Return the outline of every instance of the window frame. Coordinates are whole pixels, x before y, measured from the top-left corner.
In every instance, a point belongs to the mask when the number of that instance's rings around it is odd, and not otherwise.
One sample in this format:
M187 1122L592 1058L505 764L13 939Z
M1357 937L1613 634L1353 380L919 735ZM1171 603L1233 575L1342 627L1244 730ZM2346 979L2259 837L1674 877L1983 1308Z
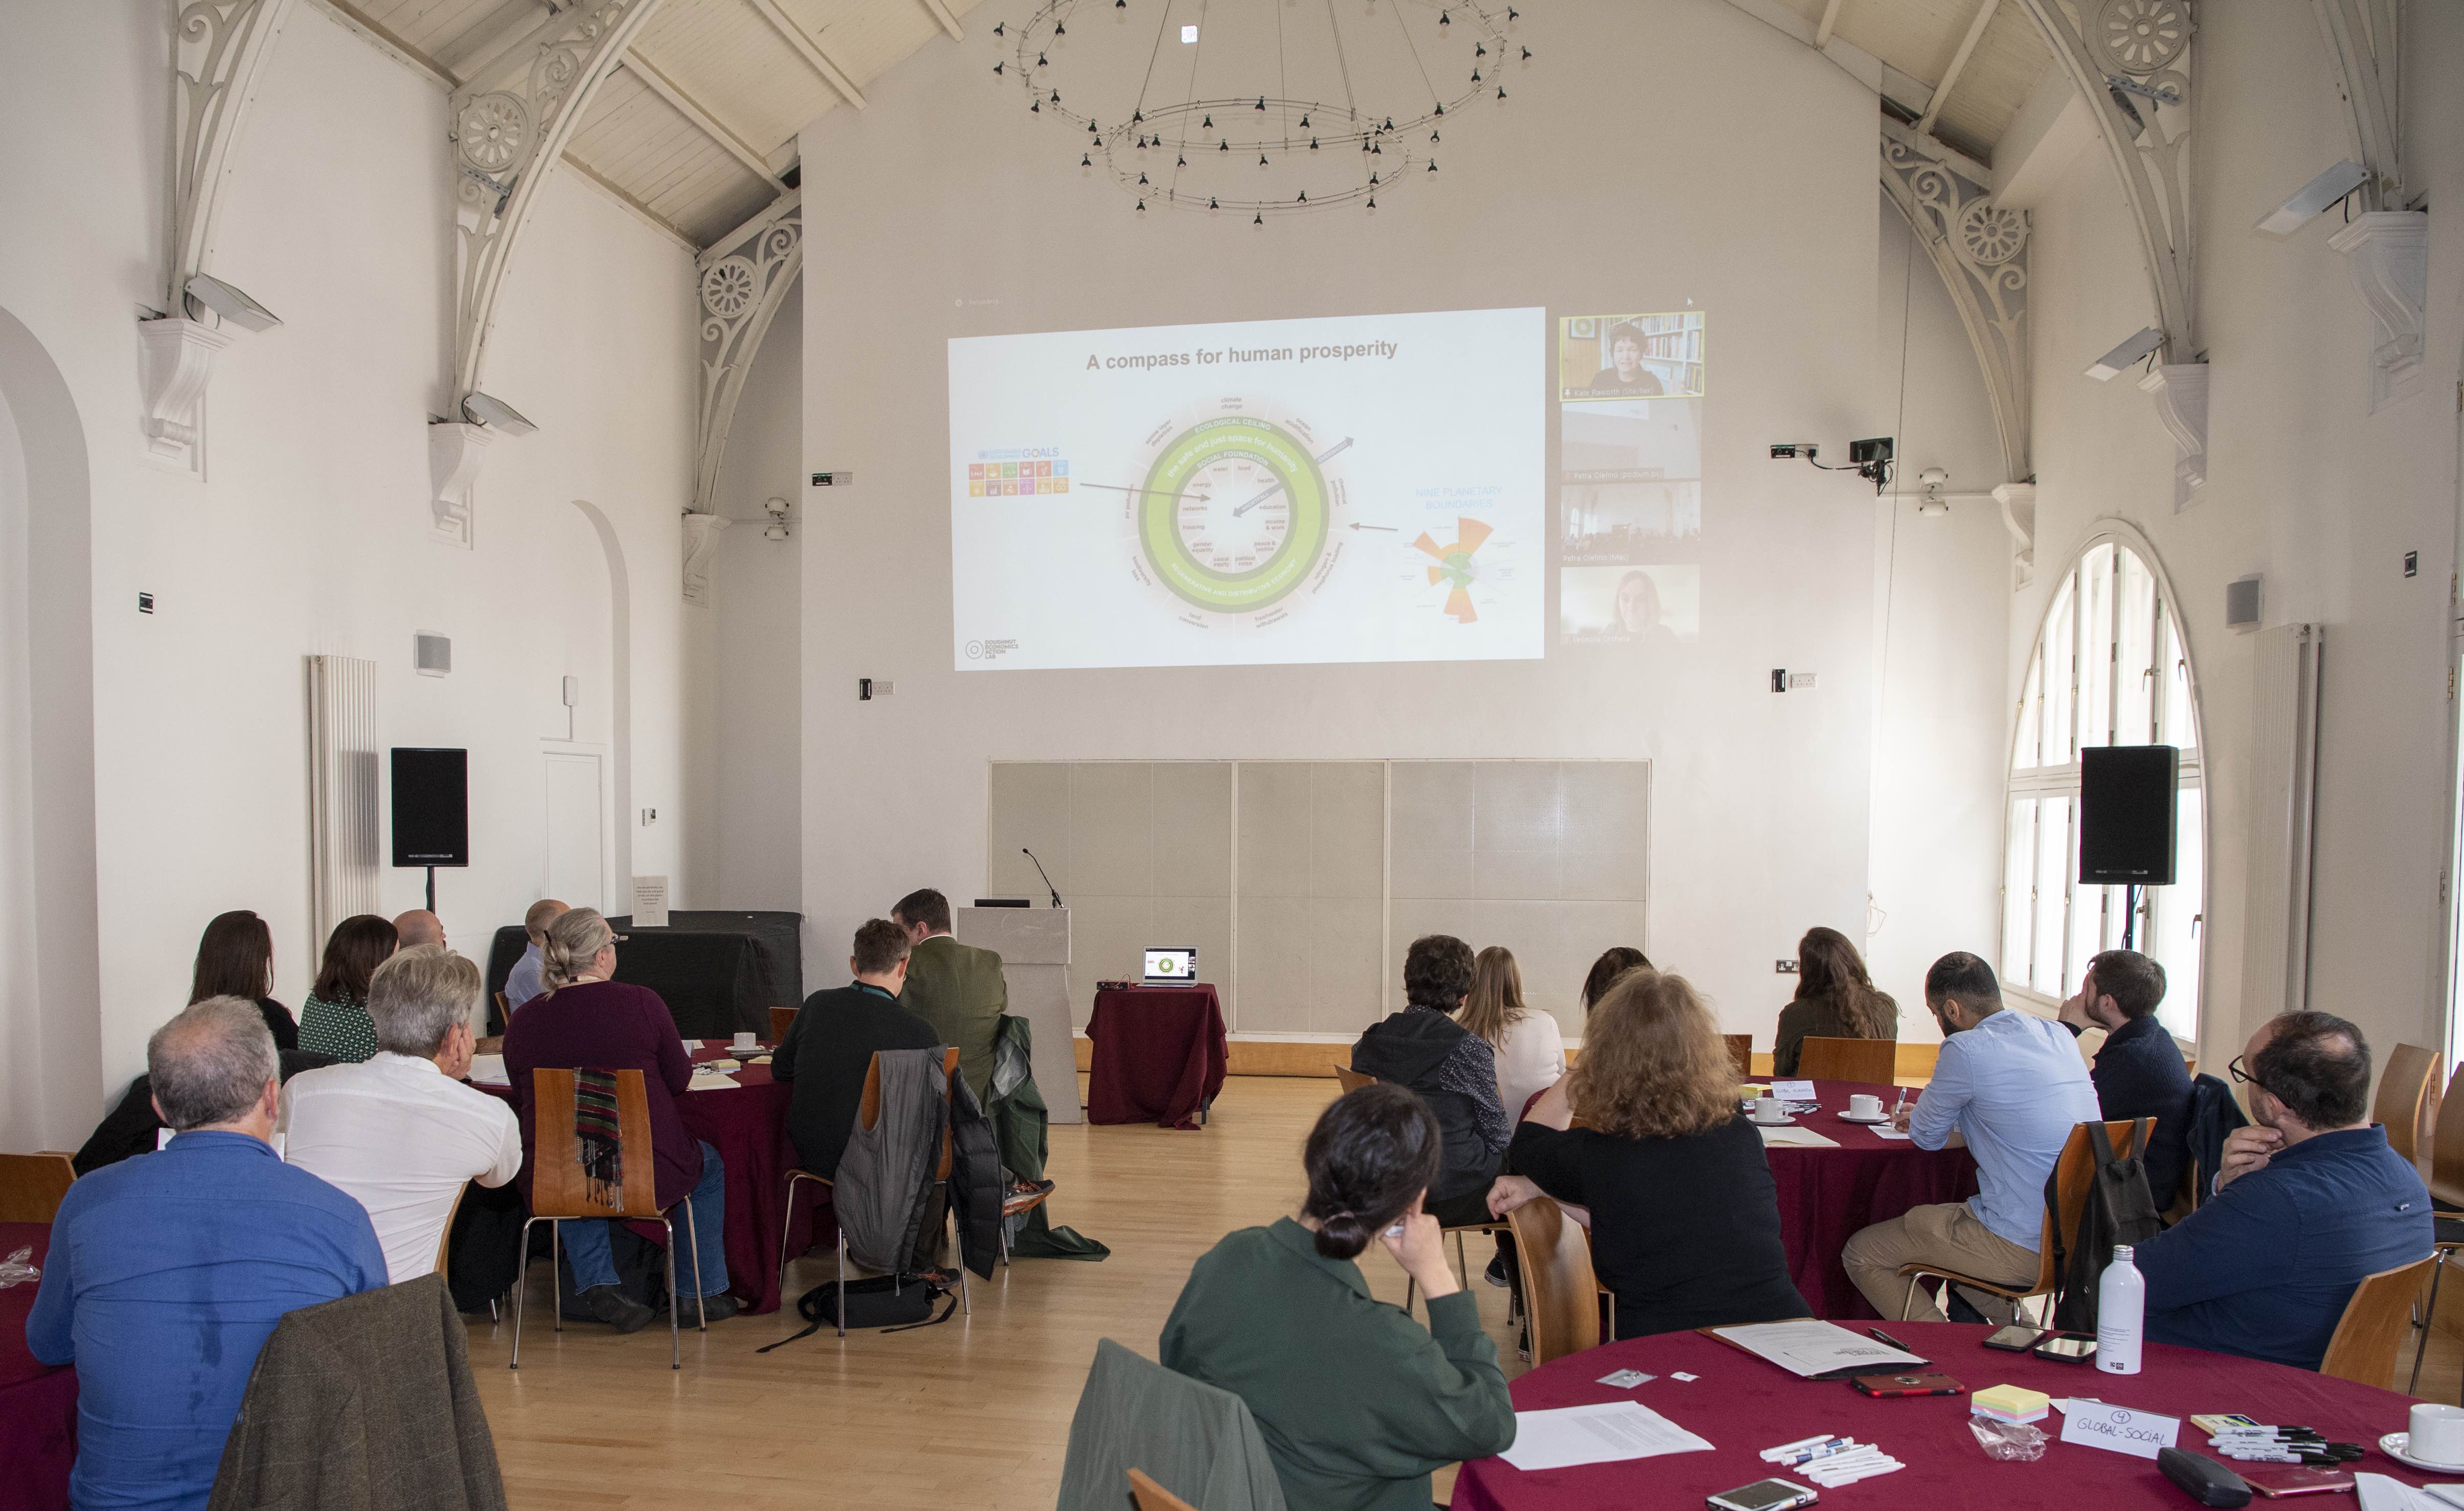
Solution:
M2176 794L2198 792L2196 865L2199 902L2190 921L2198 979L2191 984L2189 1038L2196 1040L2205 1027L2205 985L2209 977L2208 878L2212 808L2204 781L2205 737L2198 677L2178 598L2161 560L2143 534L2120 519L2097 520L2053 581L2023 668L2010 727L2002 816L2005 829L1996 960L2006 995L2050 1014L2062 1000L2035 987L2040 891L2032 879L2027 907L2029 970L2014 978L2004 968L2011 956L2013 854L2018 804L2024 799L2079 796L2079 750L2091 720L2081 697L2091 681L2082 665L2086 564L2101 548L2111 548L2103 606L2110 616L2101 644L2116 672L2123 644L2123 552L2134 557L2150 580L2153 616L2147 629L2150 659L2145 743L2155 743L2167 724L2169 701L2185 699L2192 745L2182 753ZM2043 752L2042 717L2056 673L2047 668L2040 685L2037 673L2057 622L2057 608L2066 609L2070 660L2063 698L2070 728L2069 759L2053 765L2020 765L2022 735L2035 737L2035 755ZM2074 900L2082 888L2068 882L2060 901L2062 995L2076 989L2071 963L2081 956ZM2104 677L2102 721L2106 743L2122 744L2123 676ZM2143 888L2139 943L2144 950L2153 941L2170 888ZM2096 920L2099 949L2124 888L2102 887ZM2028 823L2029 878L2042 876L2044 823ZM2065 843L2075 858L2062 865L2065 877L2076 876L2076 827L2065 825ZM2180 689L2162 670L2167 639L2180 672ZM2179 983L2167 993L2168 1007L2178 1001Z

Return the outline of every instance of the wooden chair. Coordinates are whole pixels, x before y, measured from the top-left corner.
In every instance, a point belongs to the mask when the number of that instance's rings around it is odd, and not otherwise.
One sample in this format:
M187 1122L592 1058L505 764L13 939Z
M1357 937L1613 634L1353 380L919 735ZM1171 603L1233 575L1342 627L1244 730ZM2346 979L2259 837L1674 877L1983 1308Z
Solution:
M1346 1065L1336 1065L1334 1071L1343 1093L1348 1093L1375 1084L1376 1077L1355 1071Z
M506 994L500 990L494 994L497 1021L509 1025L511 1014Z
M2066 1237L2078 1230L2097 1164L2087 1131L2088 1124L2075 1125L2058 1158L2055 1179L2059 1211L2046 1211L2039 1245L2040 1264L2036 1278L2023 1289L1965 1276L1943 1266L1919 1262L1902 1266L1897 1273L1909 1281L1901 1319L1909 1319L1919 1281L1931 1278L2000 1297L2014 1303L2054 1294L2060 1284L2057 1236ZM2154 1119L2105 1121L2102 1126L2118 1158L2133 1153L2152 1131Z
M615 1070L619 1150L623 1172L622 1187L613 1204L593 1197L581 1164L575 1129L576 1071L541 1067L534 1070L534 1127L532 1215L522 1225L517 1275L527 1265L529 1229L539 1220L551 1225L552 1293L556 1329L561 1331L561 1275L557 1273L561 1220L610 1219L657 1221L665 1231L671 1337L671 1369L681 1369L673 1231L669 1209L661 1210L656 1201L653 1146L643 1073L637 1069ZM690 1202L679 1200L687 1215L688 1241L693 1244L697 1325L706 1331L706 1315L701 1315L697 1232ZM509 1369L517 1369L525 1286L518 1278L516 1286L516 1332Z
M799 1182L812 1182L834 1192L834 1180L798 1167L786 1172L786 1195L779 1267L780 1288L783 1296L789 1228L792 1224L792 1207ZM869 1129L879 1121L881 1097L878 1051L869 1063L858 1113L859 1125ZM846 1336L845 1302L847 1256L844 1228L836 1224L834 1212L835 1246L835 1274L839 1297L838 1336ZM946 1116L935 1180L945 1185L951 1178L954 1163L954 1133ZM955 1047L944 1047L945 1085L955 1085L960 1052ZM971 1316L971 1304L963 1255L957 1255L963 1309ZM945 1091L945 1096L955 1098L955 1089ZM1004 1222L1003 1259L1006 1254ZM955 1226L955 1210L949 1215ZM773 1013L792 1011L773 1008Z
M44 1151L27 1154L0 1154L0 1222L51 1223L75 1178L71 1154L55 1151Z
M1803 1040L1796 1075L1799 1079L1889 1084L1896 1080L1897 1042L1893 1040L1811 1037Z
M2349 1299L2320 1365L2320 1374L2383 1389L2389 1385L2403 1339L2412 1325L2413 1309L2437 1261L2435 1256L2365 1277Z
M783 1042L799 1010L798 1008L774 1006L768 1009L770 1031L770 1041L774 1047Z
M2428 1299L2415 1324L2423 1329L2408 1392L2415 1393L2421 1363L2448 1256L2464 1248L2464 1220L2451 1215L2464 1206L2464 1097L2455 1082L2464 1081L2464 1068L2459 1068L2435 1108L2427 1176L2434 1207L2445 1210L2435 1214L2434 1267Z
M1600 1339L1599 1287L1592 1263L1588 1236L1582 1226L1566 1218L1558 1203L1544 1195L1509 1212L1507 1221L1514 1241L1526 1295L1532 1368L1598 1346Z
M1727 1034L1723 1037L1738 1079L1742 1081L1749 1079L1751 1074L1751 1053L1752 1036L1749 1034Z
M2371 1120L2384 1126L2389 1147L2419 1169L2427 1166L2427 1155L2434 1143L2441 1104L2441 1055L2436 1051L2402 1042L2389 1053L2372 1106Z
M1197 1507L1175 1495L1138 1469L1133 1468L1127 1471L1127 1478L1137 1511L1198 1511Z

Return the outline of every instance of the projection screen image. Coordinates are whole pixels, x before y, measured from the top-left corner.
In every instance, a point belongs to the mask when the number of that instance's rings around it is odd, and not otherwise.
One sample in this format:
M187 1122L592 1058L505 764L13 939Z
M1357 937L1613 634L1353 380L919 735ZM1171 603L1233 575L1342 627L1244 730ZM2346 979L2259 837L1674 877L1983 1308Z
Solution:
M1544 310L1525 308L952 339L949 342L954 660L960 670L1541 658L1546 641L1548 325Z

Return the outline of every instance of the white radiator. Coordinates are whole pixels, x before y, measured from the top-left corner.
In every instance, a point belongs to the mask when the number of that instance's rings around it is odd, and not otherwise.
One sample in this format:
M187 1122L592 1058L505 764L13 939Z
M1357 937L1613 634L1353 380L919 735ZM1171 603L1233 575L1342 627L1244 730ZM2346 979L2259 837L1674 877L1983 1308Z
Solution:
M313 915L312 959L319 959L331 931L342 918L376 910L379 886L378 815L380 774L375 710L377 663L337 655L307 657L310 739L310 836Z
M2235 1037L2277 1014L2306 1007L2315 797L2323 625L2298 624L2261 630L2254 636L2251 784L2248 830L2248 886L2244 945L2244 1018Z

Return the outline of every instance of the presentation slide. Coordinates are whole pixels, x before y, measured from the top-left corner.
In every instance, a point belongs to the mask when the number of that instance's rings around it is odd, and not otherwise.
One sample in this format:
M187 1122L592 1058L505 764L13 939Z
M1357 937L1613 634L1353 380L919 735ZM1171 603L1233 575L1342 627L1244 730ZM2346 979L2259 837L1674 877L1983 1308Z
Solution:
M1547 638L1549 322L1543 309L1519 308L952 339L949 351L955 665L962 670L1541 658ZM1609 513L1675 523L1679 503L1618 502ZM1663 451L1688 443L1653 430L1636 444Z

